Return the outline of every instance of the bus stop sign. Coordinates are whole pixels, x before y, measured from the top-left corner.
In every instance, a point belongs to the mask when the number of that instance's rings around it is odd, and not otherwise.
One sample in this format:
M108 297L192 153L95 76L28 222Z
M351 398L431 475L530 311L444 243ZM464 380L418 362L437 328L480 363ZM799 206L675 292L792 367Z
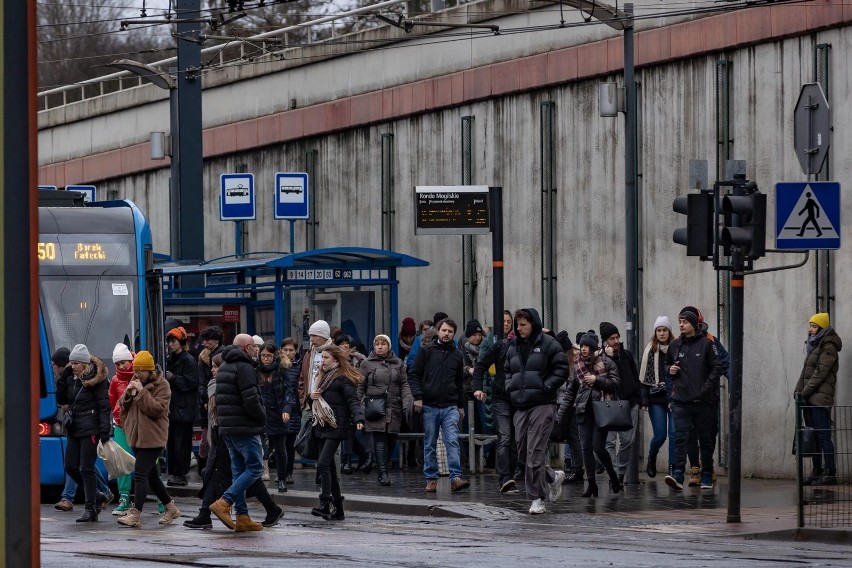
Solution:
M830 145L831 117L831 110L821 87L818 83L803 84L794 112L794 143L795 151L803 170L806 175L819 173L827 156Z

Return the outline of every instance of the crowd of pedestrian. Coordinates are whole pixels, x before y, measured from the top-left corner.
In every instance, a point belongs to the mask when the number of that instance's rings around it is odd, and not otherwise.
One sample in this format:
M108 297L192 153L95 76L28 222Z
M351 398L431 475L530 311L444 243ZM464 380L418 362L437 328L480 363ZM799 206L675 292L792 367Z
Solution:
M83 485L86 506L78 522L93 522L114 496L98 477L95 448L112 437L136 458L135 472L117 479L119 503L112 512L123 526L138 527L149 488L157 497L161 524L169 524L181 515L166 487L186 485L191 463L193 427L201 424L203 435L196 457L202 480L199 514L183 524L190 528L211 528L213 516L235 532L259 531L279 523L284 511L273 501L265 481L282 494L292 484L297 452L314 451L320 499L310 513L330 521L346 518L339 475L376 468L378 486L390 486L390 460L401 432L422 434L422 452L411 461L422 465L425 493L436 493L443 472L453 493L468 488L459 441L460 431L474 430L497 438L490 448L500 494L516 494L521 480L533 514L546 513L546 501L557 501L565 483L586 483L582 497L593 498L601 494L596 475L606 473L609 492L617 495L623 488L640 418L646 411L653 431L644 471L652 478L658 474L660 449L669 440L665 483L677 492L689 485L712 491L715 478L713 458L718 425L720 377L728 375L728 352L710 332L700 310L688 305L678 313L676 333L667 315L656 318L652 335L638 360L624 348L618 328L608 321L575 336L545 328L535 308L505 311L499 336L487 334L477 319L466 322L462 338L456 341L459 325L442 311L417 325L413 317L403 320L395 353L389 335L377 334L368 348L322 319L310 324L306 351L300 354L298 341L287 337L279 345L242 333L225 346L222 330L213 326L200 331L198 349L190 349L188 333L178 321L169 322L166 333L167 370L160 369L148 351L134 353L122 342L113 349L114 377L107 381L107 367L82 344L57 350L53 357L58 402L65 406L67 484L57 509L72 510L76 485ZM805 423L822 431L809 484L837 482L828 414L833 403L840 340L825 314L816 314L810 319L806 362L794 395L806 402ZM557 471L550 466L548 443L565 443L564 468ZM250 519L246 498L257 498L267 513L261 523ZM161 462L165 452L168 481L161 481ZM613 408L618 408L618 427L611 421ZM473 417L465 414L469 403L473 403Z

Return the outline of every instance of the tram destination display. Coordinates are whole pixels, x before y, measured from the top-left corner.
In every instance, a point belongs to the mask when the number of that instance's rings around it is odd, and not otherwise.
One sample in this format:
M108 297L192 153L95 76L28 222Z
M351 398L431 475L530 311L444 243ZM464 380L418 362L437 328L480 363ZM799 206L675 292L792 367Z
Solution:
M415 234L424 235L486 234L490 232L489 199L489 186L415 186L416 227Z

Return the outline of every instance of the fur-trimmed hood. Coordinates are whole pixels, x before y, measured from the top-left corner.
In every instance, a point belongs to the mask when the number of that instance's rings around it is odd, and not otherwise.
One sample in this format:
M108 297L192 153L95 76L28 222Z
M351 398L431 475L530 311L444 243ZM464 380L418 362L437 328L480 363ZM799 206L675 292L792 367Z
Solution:
M107 379L108 370L102 360L95 356L91 356L90 369L81 380L84 387L91 388Z

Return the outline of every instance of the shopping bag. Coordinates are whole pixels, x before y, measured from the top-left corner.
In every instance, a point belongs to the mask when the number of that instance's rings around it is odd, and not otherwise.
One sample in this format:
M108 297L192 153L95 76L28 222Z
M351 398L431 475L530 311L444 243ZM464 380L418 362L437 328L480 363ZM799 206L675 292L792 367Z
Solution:
M135 457L129 453L113 440L109 440L107 443L99 442L97 448L97 454L104 463L107 470L109 479L111 480L133 472L135 467Z

